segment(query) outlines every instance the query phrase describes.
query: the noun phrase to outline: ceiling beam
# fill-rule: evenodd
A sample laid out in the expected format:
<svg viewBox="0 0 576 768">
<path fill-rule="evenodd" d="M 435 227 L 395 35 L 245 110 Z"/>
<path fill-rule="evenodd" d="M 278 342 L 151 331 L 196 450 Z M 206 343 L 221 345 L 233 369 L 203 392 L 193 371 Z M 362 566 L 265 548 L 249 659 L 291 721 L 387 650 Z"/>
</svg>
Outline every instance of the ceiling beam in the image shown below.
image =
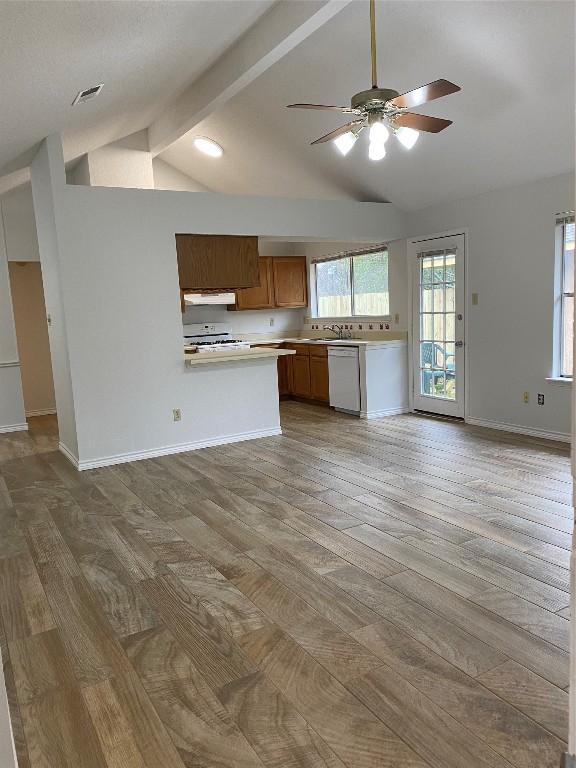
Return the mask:
<svg viewBox="0 0 576 768">
<path fill-rule="evenodd" d="M 163 112 L 148 128 L 149 147 L 153 155 L 157 155 L 191 130 L 214 111 L 240 92 L 349 4 L 352 0 L 281 0 L 273 5 L 213 66 L 172 103 Z"/>
</svg>

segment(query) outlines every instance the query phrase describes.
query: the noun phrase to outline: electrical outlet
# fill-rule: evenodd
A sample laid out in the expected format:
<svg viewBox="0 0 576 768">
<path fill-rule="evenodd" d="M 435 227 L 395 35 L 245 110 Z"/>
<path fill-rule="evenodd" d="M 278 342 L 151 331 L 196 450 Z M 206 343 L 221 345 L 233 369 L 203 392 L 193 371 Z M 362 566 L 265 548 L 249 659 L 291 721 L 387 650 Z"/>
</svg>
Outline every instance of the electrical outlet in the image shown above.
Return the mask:
<svg viewBox="0 0 576 768">
<path fill-rule="evenodd" d="M 538 405 L 540 406 L 544 405 L 544 394 L 539 392 L 537 397 L 538 399 Z"/>
<path fill-rule="evenodd" d="M 173 418 L 174 422 L 176 422 L 181 421 L 182 416 L 181 411 L 179 408 L 175 408 L 174 410 L 173 408 Z"/>
<path fill-rule="evenodd" d="M 270 327 L 274 327 L 275 322 L 275 318 L 274 317 L 270 317 L 269 325 Z"/>
<path fill-rule="evenodd" d="M 523 394 L 523 401 L 526 405 L 527 404 L 529 403 L 529 392 L 527 391 L 526 390 Z"/>
</svg>

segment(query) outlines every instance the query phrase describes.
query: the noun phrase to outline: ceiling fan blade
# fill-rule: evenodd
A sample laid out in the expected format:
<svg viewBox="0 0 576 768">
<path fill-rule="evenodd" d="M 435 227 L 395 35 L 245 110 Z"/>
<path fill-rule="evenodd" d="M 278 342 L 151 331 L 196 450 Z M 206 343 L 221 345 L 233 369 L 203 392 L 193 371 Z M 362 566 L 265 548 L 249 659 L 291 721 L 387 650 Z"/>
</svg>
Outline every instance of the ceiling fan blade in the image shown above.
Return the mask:
<svg viewBox="0 0 576 768">
<path fill-rule="evenodd" d="M 291 104 L 286 107 L 291 108 L 308 109 L 328 111 L 334 111 L 342 113 L 353 114 L 361 114 L 360 110 L 349 107 L 331 106 L 326 105 L 308 104 Z"/>
<path fill-rule="evenodd" d="M 312 142 L 311 141 L 311 145 L 315 145 L 317 144 L 326 142 L 336 138 L 341 135 L 350 131 L 356 126 L 361 125 L 363 121 L 361 120 L 357 120 L 346 124 L 336 129 Z"/>
<path fill-rule="evenodd" d="M 396 116 L 393 121 L 396 126 L 401 127 L 406 127 L 421 131 L 433 133 L 438 133 L 452 124 L 452 121 L 425 115 L 407 112 Z"/>
<path fill-rule="evenodd" d="M 461 90 L 460 87 L 444 79 L 443 78 L 398 96 L 390 100 L 387 104 L 400 108 L 413 108 L 433 100 L 443 97 Z"/>
</svg>

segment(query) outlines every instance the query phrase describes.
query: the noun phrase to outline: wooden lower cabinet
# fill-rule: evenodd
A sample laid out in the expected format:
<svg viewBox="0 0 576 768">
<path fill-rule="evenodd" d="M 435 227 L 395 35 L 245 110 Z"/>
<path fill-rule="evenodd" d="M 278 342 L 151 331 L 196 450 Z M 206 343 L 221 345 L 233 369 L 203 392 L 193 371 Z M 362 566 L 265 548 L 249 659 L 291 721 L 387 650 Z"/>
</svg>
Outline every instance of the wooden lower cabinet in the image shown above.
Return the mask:
<svg viewBox="0 0 576 768">
<path fill-rule="evenodd" d="M 291 356 L 280 356 L 278 359 L 278 388 L 280 397 L 285 397 L 290 395 L 291 385 L 290 386 L 291 370 Z"/>
<path fill-rule="evenodd" d="M 311 398 L 310 359 L 309 354 L 299 354 L 298 351 L 295 355 L 291 357 L 292 369 L 291 394 L 305 398 Z"/>
<path fill-rule="evenodd" d="M 296 354 L 286 358 L 289 371 L 290 395 L 323 403 L 329 403 L 329 381 L 327 349 L 327 345 L 285 344 L 286 348 L 295 350 Z"/>
<path fill-rule="evenodd" d="M 329 401 L 329 384 L 328 361 L 327 356 L 315 356 L 310 354 L 310 395 L 312 399 L 328 403 Z"/>
<path fill-rule="evenodd" d="M 256 345 L 260 347 L 291 349 L 295 351 L 295 355 L 278 356 L 278 388 L 280 397 L 295 397 L 328 404 L 329 400 L 329 379 L 327 349 L 327 345 L 315 345 L 284 343 L 265 343 Z"/>
</svg>

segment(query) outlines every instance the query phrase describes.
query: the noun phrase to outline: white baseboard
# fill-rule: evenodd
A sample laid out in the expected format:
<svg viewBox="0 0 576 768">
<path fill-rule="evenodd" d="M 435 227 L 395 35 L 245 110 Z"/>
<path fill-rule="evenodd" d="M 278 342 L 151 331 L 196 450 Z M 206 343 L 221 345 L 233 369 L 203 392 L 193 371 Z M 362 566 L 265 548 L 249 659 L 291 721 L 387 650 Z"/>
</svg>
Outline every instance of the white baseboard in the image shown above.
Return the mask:
<svg viewBox="0 0 576 768">
<path fill-rule="evenodd" d="M 281 427 L 275 427 L 271 429 L 251 431 L 186 443 L 167 446 L 160 448 L 113 455 L 92 460 L 77 460 L 70 451 L 60 444 L 59 449 L 74 465 L 80 471 L 92 469 L 173 454 L 197 450 L 204 448 L 261 438 L 275 436 L 282 434 Z"/>
<path fill-rule="evenodd" d="M 25 412 L 26 417 L 32 417 L 50 415 L 56 415 L 56 411 L 55 407 L 50 409 L 44 409 L 30 410 Z"/>
<path fill-rule="evenodd" d="M 559 432 L 554 432 L 526 427 L 525 426 L 491 421 L 472 417 L 468 417 L 464 420 L 467 424 L 519 434 L 525 435 L 538 438 L 570 443 L 571 441 L 571 434 Z"/>
<path fill-rule="evenodd" d="M 4 768 L 17 768 L 17 759 L 12 726 L 9 710 L 7 690 L 3 670 L 7 659 L 2 660 L 2 653 L 0 650 L 0 764 Z"/>
<path fill-rule="evenodd" d="M 77 470 L 79 463 L 78 459 L 75 455 L 64 443 L 60 442 L 58 446 L 59 450 L 73 465 Z"/>
<path fill-rule="evenodd" d="M 380 418 L 388 416 L 398 415 L 408 413 L 410 409 L 406 406 L 407 407 L 398 407 L 373 411 L 360 411 L 360 418 L 367 419 L 373 419 Z"/>
<path fill-rule="evenodd" d="M 28 431 L 28 426 L 27 422 L 22 424 L 16 424 L 12 425 L 0 426 L 0 434 L 13 432 L 20 431 Z"/>
</svg>

